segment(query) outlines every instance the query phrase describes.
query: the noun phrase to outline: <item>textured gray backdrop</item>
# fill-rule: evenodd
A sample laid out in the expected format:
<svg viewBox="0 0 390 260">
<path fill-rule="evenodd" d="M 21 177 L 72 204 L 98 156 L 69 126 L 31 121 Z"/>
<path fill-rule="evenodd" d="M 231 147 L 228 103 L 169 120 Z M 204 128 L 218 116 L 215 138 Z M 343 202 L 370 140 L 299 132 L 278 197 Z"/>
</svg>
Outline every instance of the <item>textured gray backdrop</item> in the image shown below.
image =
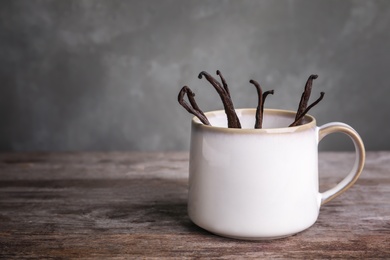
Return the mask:
<svg viewBox="0 0 390 260">
<path fill-rule="evenodd" d="M 214 73 L 219 68 L 228 80 L 236 107 L 256 107 L 255 89 L 247 82 L 252 78 L 258 80 L 265 89 L 275 89 L 276 93 L 267 100 L 266 107 L 296 110 L 306 79 L 312 72 L 320 75 L 314 84 L 312 100 L 322 91 L 326 92 L 325 99 L 311 112 L 321 124 L 331 121 L 343 121 L 353 126 L 362 135 L 368 150 L 390 149 L 389 111 L 390 87 L 390 1 L 219 1 L 160 1 L 101 1 L 97 0 L 71 1 L 28 1 L 2 0 L 0 4 L 0 150 L 139 150 L 143 151 L 166 150 L 185 150 L 189 148 L 190 115 L 176 102 L 177 94 L 182 85 L 188 85 L 196 92 L 199 105 L 205 110 L 220 109 L 222 105 L 216 91 L 203 80 L 196 79 L 202 69 Z M 336 135 L 321 142 L 321 150 L 350 150 L 353 146 L 345 137 Z"/>
</svg>

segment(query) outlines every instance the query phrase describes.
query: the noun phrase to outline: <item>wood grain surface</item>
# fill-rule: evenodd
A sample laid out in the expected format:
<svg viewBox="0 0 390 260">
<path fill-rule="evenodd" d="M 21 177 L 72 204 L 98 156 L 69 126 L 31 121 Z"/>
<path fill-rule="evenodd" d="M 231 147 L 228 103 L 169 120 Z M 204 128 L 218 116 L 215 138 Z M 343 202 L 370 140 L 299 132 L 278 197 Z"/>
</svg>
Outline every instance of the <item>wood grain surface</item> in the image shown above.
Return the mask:
<svg viewBox="0 0 390 260">
<path fill-rule="evenodd" d="M 255 258 L 315 259 L 322 258 L 390 258 L 390 152 L 369 152 L 365 169 L 360 179 L 349 191 L 322 207 L 318 221 L 308 230 L 287 238 L 269 241 L 241 241 L 216 236 L 194 225 L 187 216 L 186 205 L 188 173 L 188 153 L 114 153 L 0 153 L 0 257 L 5 259 L 20 258 L 82 258 L 86 259 L 171 258 L 216 258 L 220 259 Z M 320 153 L 320 191 L 336 185 L 352 167 L 354 153 Z"/>
</svg>

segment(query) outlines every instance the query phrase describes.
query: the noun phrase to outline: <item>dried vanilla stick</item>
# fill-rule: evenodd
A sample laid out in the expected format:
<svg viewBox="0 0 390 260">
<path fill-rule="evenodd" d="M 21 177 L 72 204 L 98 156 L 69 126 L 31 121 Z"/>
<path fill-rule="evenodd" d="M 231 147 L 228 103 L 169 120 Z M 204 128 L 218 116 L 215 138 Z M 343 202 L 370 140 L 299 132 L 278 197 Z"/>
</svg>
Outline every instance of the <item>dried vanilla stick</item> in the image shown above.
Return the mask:
<svg viewBox="0 0 390 260">
<path fill-rule="evenodd" d="M 255 86 L 257 90 L 258 96 L 258 106 L 257 106 L 255 119 L 256 119 L 254 128 L 255 127 L 257 129 L 261 129 L 262 128 L 262 124 L 264 111 L 264 105 L 266 97 L 270 94 L 274 94 L 274 90 L 270 90 L 263 93 L 260 85 L 257 81 L 253 80 L 248 81 Z"/>
<path fill-rule="evenodd" d="M 325 93 L 323 92 L 321 92 L 320 95 L 320 97 L 308 107 L 298 116 L 293 123 L 289 125 L 289 127 L 296 126 L 302 123 L 301 122 L 301 121 L 306 114 L 307 114 L 309 110 L 320 102 L 323 98 Z"/>
<path fill-rule="evenodd" d="M 316 75 L 312 74 L 314 75 L 310 75 L 305 85 L 304 91 L 301 98 L 298 109 L 296 114 L 295 121 L 298 119 L 305 110 L 307 108 L 311 93 L 313 81 L 314 80 L 318 78 L 318 75 Z M 302 120 L 300 120 L 299 119 L 298 124 L 302 124 Z"/>
<path fill-rule="evenodd" d="M 241 128 L 241 125 L 238 117 L 235 111 L 233 104 L 228 87 L 228 86 L 220 71 L 217 71 L 217 75 L 219 75 L 224 86 L 208 73 L 204 71 L 202 71 L 198 76 L 199 80 L 200 79 L 204 76 L 209 83 L 214 87 L 220 96 L 221 99 L 224 107 L 225 112 L 227 116 L 228 126 L 228 128 Z"/>
<path fill-rule="evenodd" d="M 188 86 L 184 86 L 180 91 L 178 95 L 178 102 L 190 113 L 198 117 L 201 122 L 206 125 L 210 125 L 210 124 L 207 118 L 200 108 L 198 106 L 195 100 L 195 95 L 192 91 Z M 191 105 L 189 105 L 184 99 L 184 95 L 187 94 L 188 99 Z"/>
<path fill-rule="evenodd" d="M 302 94 L 298 109 L 296 114 L 295 121 L 289 126 L 295 126 L 300 125 L 303 123 L 303 119 L 304 115 L 306 115 L 309 110 L 321 101 L 324 95 L 324 92 L 321 92 L 321 96 L 314 102 L 308 107 L 308 103 L 310 98 L 313 82 L 314 80 L 318 78 L 318 75 L 314 74 L 310 75 L 305 85 L 305 88 L 303 93 Z"/>
</svg>

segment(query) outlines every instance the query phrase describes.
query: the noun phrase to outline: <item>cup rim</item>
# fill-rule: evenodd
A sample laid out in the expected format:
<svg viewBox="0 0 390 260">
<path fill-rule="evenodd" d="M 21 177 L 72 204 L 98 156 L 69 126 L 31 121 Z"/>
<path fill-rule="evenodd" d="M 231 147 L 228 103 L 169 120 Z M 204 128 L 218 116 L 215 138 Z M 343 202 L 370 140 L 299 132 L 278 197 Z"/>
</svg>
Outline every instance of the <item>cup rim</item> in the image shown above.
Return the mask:
<svg viewBox="0 0 390 260">
<path fill-rule="evenodd" d="M 205 130 L 217 132 L 234 133 L 246 133 L 250 134 L 269 133 L 285 133 L 298 132 L 304 131 L 311 128 L 316 127 L 316 120 L 312 115 L 306 114 L 303 118 L 307 123 L 300 125 L 291 127 L 285 126 L 287 127 L 273 128 L 252 129 L 244 128 L 246 129 L 231 128 L 216 126 L 206 125 L 201 122 L 197 117 L 192 117 L 192 126 Z M 296 111 L 287 110 L 279 109 L 264 109 L 264 113 L 271 114 L 281 114 L 291 116 L 294 118 L 296 114 Z M 256 111 L 256 108 L 240 108 L 235 110 L 236 112 L 242 114 L 251 114 L 255 115 Z M 225 110 L 212 110 L 204 113 L 207 118 L 221 114 L 225 114 Z"/>
</svg>

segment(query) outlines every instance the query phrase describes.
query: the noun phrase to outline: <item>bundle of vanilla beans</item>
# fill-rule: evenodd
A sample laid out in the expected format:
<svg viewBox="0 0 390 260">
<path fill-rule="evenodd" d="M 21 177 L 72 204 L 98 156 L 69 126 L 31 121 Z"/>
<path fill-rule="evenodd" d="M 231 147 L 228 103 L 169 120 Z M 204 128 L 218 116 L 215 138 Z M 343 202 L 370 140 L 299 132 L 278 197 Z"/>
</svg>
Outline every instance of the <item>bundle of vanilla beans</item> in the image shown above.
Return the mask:
<svg viewBox="0 0 390 260">
<path fill-rule="evenodd" d="M 228 128 L 241 128 L 240 121 L 235 111 L 229 89 L 225 79 L 219 70 L 215 73 L 220 77 L 222 84 L 208 73 L 204 71 L 201 72 L 198 77 L 200 79 L 203 77 L 216 89 L 222 101 L 227 118 L 228 124 Z M 289 125 L 289 127 L 300 125 L 303 123 L 303 118 L 311 108 L 318 104 L 324 98 L 324 92 L 322 92 L 319 98 L 311 104 L 309 106 L 308 104 L 312 88 L 313 80 L 317 78 L 317 75 L 310 75 L 306 83 L 305 88 L 300 101 L 294 122 Z M 195 100 L 195 95 L 188 86 L 184 86 L 180 91 L 178 97 L 178 102 L 190 113 L 198 117 L 201 122 L 206 125 L 211 125 L 206 116 L 198 106 Z M 263 92 L 259 83 L 254 80 L 248 81 L 255 86 L 258 96 L 258 103 L 256 111 L 256 119 L 254 128 L 261 129 L 262 125 L 264 109 L 264 104 L 266 97 L 270 94 L 274 94 L 274 90 L 271 90 Z M 183 99 L 187 93 L 189 104 Z"/>
</svg>

